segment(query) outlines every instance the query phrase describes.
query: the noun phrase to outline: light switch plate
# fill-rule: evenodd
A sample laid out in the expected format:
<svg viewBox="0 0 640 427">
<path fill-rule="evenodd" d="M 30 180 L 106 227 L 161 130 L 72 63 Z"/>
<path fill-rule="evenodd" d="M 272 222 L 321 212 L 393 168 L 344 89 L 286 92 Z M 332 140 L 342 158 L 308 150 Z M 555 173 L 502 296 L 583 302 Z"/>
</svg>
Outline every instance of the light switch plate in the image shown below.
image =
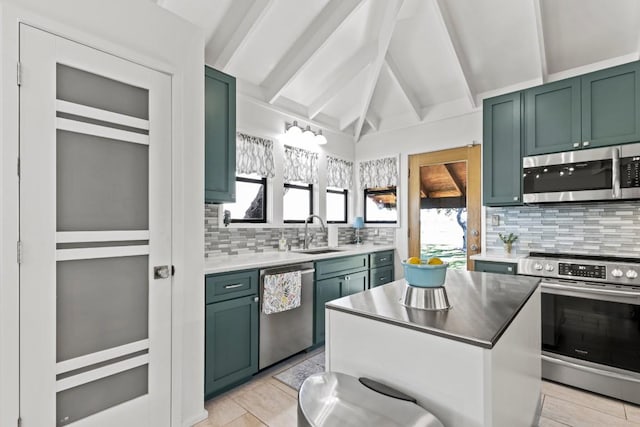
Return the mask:
<svg viewBox="0 0 640 427">
<path fill-rule="evenodd" d="M 493 215 L 492 214 L 491 221 L 492 226 L 499 226 L 500 224 L 500 216 L 497 214 Z"/>
</svg>

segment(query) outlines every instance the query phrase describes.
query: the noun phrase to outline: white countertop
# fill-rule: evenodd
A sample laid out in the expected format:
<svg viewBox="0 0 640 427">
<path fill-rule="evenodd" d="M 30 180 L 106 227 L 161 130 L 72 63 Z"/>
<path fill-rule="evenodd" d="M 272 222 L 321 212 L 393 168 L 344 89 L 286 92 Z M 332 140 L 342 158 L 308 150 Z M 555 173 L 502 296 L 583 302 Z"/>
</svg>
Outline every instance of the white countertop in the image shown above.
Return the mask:
<svg viewBox="0 0 640 427">
<path fill-rule="evenodd" d="M 359 246 L 353 245 L 347 245 L 335 247 L 340 252 L 335 252 L 323 254 L 311 254 L 297 253 L 292 251 L 284 252 L 275 251 L 211 257 L 205 258 L 205 265 L 204 274 L 212 274 L 240 270 L 267 267 L 320 260 L 340 257 L 395 249 L 395 245 L 382 245 L 364 244 Z"/>
<path fill-rule="evenodd" d="M 498 262 L 517 263 L 519 259 L 527 257 L 529 253 L 522 253 L 518 254 L 514 253 L 508 254 L 502 251 L 496 251 L 494 252 L 483 252 L 479 254 L 473 255 L 470 258 L 473 260 L 487 261 Z"/>
</svg>

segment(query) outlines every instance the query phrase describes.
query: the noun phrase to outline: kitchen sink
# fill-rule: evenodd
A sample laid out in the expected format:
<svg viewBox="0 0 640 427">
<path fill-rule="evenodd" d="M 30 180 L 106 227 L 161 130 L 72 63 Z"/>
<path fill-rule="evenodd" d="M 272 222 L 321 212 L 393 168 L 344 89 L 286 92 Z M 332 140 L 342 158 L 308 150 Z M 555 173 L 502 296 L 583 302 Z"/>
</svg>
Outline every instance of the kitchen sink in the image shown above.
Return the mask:
<svg viewBox="0 0 640 427">
<path fill-rule="evenodd" d="M 330 253 L 339 252 L 343 251 L 341 249 L 329 248 L 312 248 L 314 249 L 299 250 L 295 250 L 292 252 L 307 254 L 323 254 Z"/>
</svg>

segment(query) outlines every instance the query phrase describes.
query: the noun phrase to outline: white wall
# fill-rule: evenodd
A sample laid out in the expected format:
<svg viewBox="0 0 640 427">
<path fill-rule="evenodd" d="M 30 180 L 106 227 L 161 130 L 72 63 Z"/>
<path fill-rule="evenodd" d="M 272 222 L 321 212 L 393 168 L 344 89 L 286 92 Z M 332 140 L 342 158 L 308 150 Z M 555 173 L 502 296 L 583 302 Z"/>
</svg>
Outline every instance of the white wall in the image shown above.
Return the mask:
<svg viewBox="0 0 640 427">
<path fill-rule="evenodd" d="M 482 139 L 482 111 L 461 116 L 397 130 L 366 135 L 356 144 L 355 153 L 356 161 L 373 159 L 400 154 L 400 161 L 398 199 L 400 214 L 400 224 L 396 236 L 396 245 L 400 259 L 406 259 L 408 252 L 408 240 L 407 236 L 408 228 L 408 155 L 430 152 L 464 146 L 474 143 L 480 143 Z M 362 207 L 358 206 L 361 214 Z"/>
<path fill-rule="evenodd" d="M 147 0 L 5 0 L 0 2 L 1 26 L 0 123 L 2 139 L 0 146 L 0 309 L 0 426 L 15 425 L 18 415 L 18 334 L 18 270 L 16 261 L 17 219 L 17 108 L 16 63 L 18 58 L 17 23 L 21 21 L 173 75 L 172 86 L 173 186 L 173 262 L 176 267 L 172 312 L 173 320 L 172 425 L 190 425 L 205 415 L 203 405 L 204 319 L 203 262 L 204 257 L 203 180 L 203 95 L 204 91 L 203 62 L 204 40 L 200 30 Z"/>
</svg>

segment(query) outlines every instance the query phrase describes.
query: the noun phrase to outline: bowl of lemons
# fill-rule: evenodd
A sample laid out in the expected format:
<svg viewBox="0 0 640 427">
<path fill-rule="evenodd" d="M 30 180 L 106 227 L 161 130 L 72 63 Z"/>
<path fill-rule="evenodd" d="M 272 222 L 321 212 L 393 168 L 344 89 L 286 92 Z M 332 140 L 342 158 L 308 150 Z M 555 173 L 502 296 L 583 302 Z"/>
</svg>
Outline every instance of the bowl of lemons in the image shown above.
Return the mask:
<svg viewBox="0 0 640 427">
<path fill-rule="evenodd" d="M 405 279 L 411 286 L 422 287 L 440 287 L 444 285 L 448 263 L 443 261 L 439 258 L 433 257 L 426 260 L 416 257 L 412 257 L 402 262 L 405 274 Z"/>
</svg>

